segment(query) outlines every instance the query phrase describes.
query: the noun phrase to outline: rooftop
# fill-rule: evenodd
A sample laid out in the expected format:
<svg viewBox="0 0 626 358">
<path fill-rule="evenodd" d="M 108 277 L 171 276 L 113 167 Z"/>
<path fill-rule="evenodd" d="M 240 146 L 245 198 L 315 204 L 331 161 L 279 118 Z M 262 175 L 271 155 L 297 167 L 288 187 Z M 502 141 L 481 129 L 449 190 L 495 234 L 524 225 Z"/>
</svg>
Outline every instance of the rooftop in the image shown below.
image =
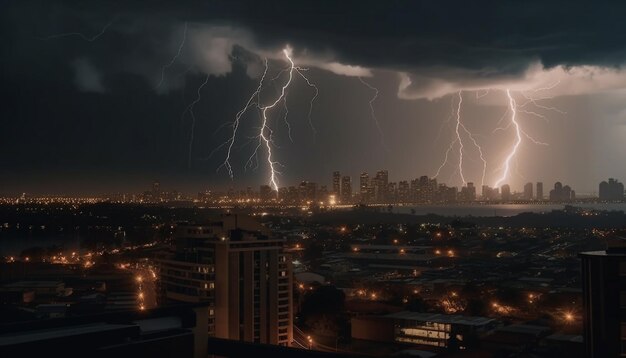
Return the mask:
<svg viewBox="0 0 626 358">
<path fill-rule="evenodd" d="M 427 313 L 423 313 L 407 311 L 398 312 L 386 315 L 384 317 L 402 320 L 412 320 L 424 322 L 432 322 L 448 324 L 454 324 L 472 326 L 482 326 L 495 321 L 494 319 L 483 317 L 476 317 L 457 315 L 451 315 Z"/>
</svg>

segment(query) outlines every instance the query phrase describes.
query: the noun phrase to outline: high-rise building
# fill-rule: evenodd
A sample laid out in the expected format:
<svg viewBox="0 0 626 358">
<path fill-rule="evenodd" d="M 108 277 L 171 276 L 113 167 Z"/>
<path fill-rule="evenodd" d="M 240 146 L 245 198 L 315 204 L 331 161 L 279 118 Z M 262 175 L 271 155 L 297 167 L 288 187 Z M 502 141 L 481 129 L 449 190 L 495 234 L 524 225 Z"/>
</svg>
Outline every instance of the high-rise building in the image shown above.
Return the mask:
<svg viewBox="0 0 626 358">
<path fill-rule="evenodd" d="M 220 338 L 270 344 L 289 345 L 293 338 L 292 285 L 291 262 L 283 251 L 284 240 L 272 237 L 268 229 L 249 217 L 237 215 L 223 215 L 220 219 L 201 225 L 181 225 L 176 228 L 175 250 L 159 259 L 159 299 L 162 304 L 181 302 L 209 302 L 209 335 Z"/>
<path fill-rule="evenodd" d="M 395 182 L 389 182 L 387 188 L 386 201 L 390 203 L 395 203 L 397 200 L 397 183 Z"/>
<path fill-rule="evenodd" d="M 442 183 L 438 185 L 436 193 L 436 197 L 435 201 L 442 203 L 447 203 L 456 202 L 458 197 L 458 191 L 457 187 L 449 187 Z"/>
<path fill-rule="evenodd" d="M 503 184 L 505 185 L 502 185 L 500 190 L 501 192 L 501 200 L 504 201 L 510 201 L 511 199 L 511 193 L 510 186 L 507 184 Z"/>
<path fill-rule="evenodd" d="M 298 189 L 299 193 L 299 199 L 301 202 L 304 201 L 316 201 L 317 197 L 317 184 L 313 182 L 306 181 L 302 181 L 300 184 Z"/>
<path fill-rule="evenodd" d="M 623 313 L 626 294 L 626 252 L 623 241 L 614 248 L 610 247 L 605 251 L 584 252 L 579 254 L 582 262 L 583 308 L 583 320 L 585 351 L 584 357 L 594 358 L 626 356 L 626 335 L 624 335 L 624 327 L 626 327 L 626 317 Z"/>
<path fill-rule="evenodd" d="M 476 188 L 472 182 L 468 182 L 467 185 L 462 187 L 459 196 L 459 200 L 462 201 L 467 201 L 465 202 L 474 201 L 476 198 Z"/>
<path fill-rule="evenodd" d="M 388 170 L 381 170 L 376 173 L 373 184 L 374 188 L 376 202 L 380 203 L 388 201 Z"/>
<path fill-rule="evenodd" d="M 599 199 L 606 201 L 619 201 L 624 200 L 624 185 L 617 180 L 613 178 L 609 178 L 608 182 L 604 181 L 599 184 Z"/>
<path fill-rule="evenodd" d="M 369 180 L 369 176 L 367 172 L 363 172 L 360 176 L 359 181 L 359 188 L 360 198 L 361 202 L 366 203 L 370 202 L 369 192 L 369 188 L 370 184 Z"/>
<path fill-rule="evenodd" d="M 561 182 L 555 182 L 554 189 L 550 191 L 549 196 L 550 201 L 558 201 L 556 202 L 565 201 L 570 201 L 575 199 L 575 192 L 567 185 L 563 186 Z"/>
<path fill-rule="evenodd" d="M 543 187 L 543 183 L 541 182 L 537 182 L 536 185 L 536 198 L 538 201 L 542 201 L 544 198 Z"/>
<path fill-rule="evenodd" d="M 533 198 L 533 184 L 530 182 L 529 182 L 525 184 L 524 189 L 524 199 L 527 200 L 532 200 Z"/>
<path fill-rule="evenodd" d="M 570 186 L 568 185 L 564 185 L 561 192 L 561 200 L 563 201 L 567 201 L 572 200 L 572 190 Z"/>
<path fill-rule="evenodd" d="M 333 172 L 332 191 L 333 189 L 332 194 L 336 196 L 337 197 L 339 197 L 341 192 L 341 175 L 339 171 L 338 171 Z"/>
<path fill-rule="evenodd" d="M 261 185 L 259 191 L 260 200 L 264 202 L 268 202 L 275 198 L 276 198 L 277 194 L 269 185 Z"/>
<path fill-rule="evenodd" d="M 352 199 L 352 194 L 351 177 L 349 176 L 343 176 L 341 180 L 341 202 L 345 204 L 350 203 Z"/>
<path fill-rule="evenodd" d="M 410 186 L 408 181 L 400 181 L 398 184 L 397 194 L 398 200 L 398 202 L 405 203 L 407 203 L 411 201 L 410 192 Z"/>
<path fill-rule="evenodd" d="M 329 195 L 328 190 L 326 185 L 321 185 L 319 189 L 318 196 L 319 199 L 326 202 L 329 198 L 328 197 Z"/>
</svg>

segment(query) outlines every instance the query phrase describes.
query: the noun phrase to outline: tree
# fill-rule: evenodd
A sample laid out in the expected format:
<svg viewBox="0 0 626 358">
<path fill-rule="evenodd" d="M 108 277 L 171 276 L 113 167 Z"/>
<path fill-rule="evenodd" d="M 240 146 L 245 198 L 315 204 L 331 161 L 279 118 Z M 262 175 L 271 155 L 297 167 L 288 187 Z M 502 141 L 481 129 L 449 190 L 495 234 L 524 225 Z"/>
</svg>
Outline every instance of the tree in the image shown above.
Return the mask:
<svg viewBox="0 0 626 358">
<path fill-rule="evenodd" d="M 476 299 L 469 299 L 466 306 L 464 313 L 470 316 L 485 316 L 487 313 L 487 305 L 484 300 Z"/>
<path fill-rule="evenodd" d="M 410 311 L 417 312 L 427 312 L 430 308 L 428 304 L 426 302 L 421 296 L 417 296 L 409 300 L 409 301 L 406 306 L 406 309 Z"/>
<path fill-rule="evenodd" d="M 316 335 L 335 337 L 346 334 L 346 330 L 348 325 L 348 319 L 345 306 L 345 295 L 342 291 L 331 285 L 321 286 L 306 294 L 302 302 L 300 315 L 301 321 L 305 326 L 314 331 Z"/>
</svg>

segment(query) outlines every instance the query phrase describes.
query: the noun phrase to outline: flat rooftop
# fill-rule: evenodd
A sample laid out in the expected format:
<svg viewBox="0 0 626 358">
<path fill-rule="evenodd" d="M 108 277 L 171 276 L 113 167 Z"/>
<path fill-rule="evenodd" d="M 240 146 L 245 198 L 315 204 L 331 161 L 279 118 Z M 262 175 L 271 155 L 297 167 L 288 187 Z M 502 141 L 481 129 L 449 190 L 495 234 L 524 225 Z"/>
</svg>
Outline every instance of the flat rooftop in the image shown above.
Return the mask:
<svg viewBox="0 0 626 358">
<path fill-rule="evenodd" d="M 470 326 L 482 326 L 495 321 L 494 319 L 485 317 L 476 317 L 457 315 L 451 315 L 427 313 L 423 313 L 407 311 L 402 311 L 400 312 L 394 313 L 383 316 L 383 317 L 403 320 L 413 320 L 423 322 L 432 322 L 448 324 L 454 324 Z"/>
<path fill-rule="evenodd" d="M 16 282 L 10 283 L 3 285 L 3 287 L 12 288 L 45 288 L 56 287 L 60 285 L 64 285 L 62 281 L 20 281 Z"/>
<path fill-rule="evenodd" d="M 81 335 L 91 333 L 102 333 L 132 327 L 131 325 L 100 323 L 92 324 L 37 330 L 9 333 L 0 335 L 0 347 L 10 345 L 21 344 L 64 337 Z"/>
</svg>

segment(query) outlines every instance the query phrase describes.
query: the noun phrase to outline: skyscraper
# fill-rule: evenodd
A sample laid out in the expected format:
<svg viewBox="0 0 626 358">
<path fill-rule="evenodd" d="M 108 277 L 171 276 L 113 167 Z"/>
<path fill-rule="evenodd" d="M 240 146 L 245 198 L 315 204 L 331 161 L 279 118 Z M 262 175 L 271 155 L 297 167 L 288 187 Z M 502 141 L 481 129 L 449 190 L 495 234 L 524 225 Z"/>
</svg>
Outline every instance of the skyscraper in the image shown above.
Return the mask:
<svg viewBox="0 0 626 358">
<path fill-rule="evenodd" d="M 347 204 L 351 202 L 352 198 L 352 194 L 351 177 L 349 176 L 343 176 L 341 180 L 341 201 L 343 204 Z"/>
<path fill-rule="evenodd" d="M 375 198 L 376 202 L 380 203 L 388 201 L 388 170 L 381 170 L 376 173 L 373 185 L 375 189 Z"/>
<path fill-rule="evenodd" d="M 159 260 L 159 299 L 162 304 L 177 302 L 209 302 L 209 334 L 214 337 L 269 344 L 288 345 L 292 342 L 292 289 L 291 262 L 283 252 L 284 239 L 272 238 L 269 230 L 249 217 L 236 215 L 223 215 L 220 219 L 201 225 L 181 225 L 177 227 L 174 251 Z"/>
<path fill-rule="evenodd" d="M 543 187 L 543 183 L 541 182 L 537 182 L 536 185 L 536 198 L 538 201 L 542 201 L 544 198 Z"/>
<path fill-rule="evenodd" d="M 550 201 L 569 201 L 575 199 L 575 192 L 571 188 L 571 187 L 567 185 L 563 186 L 562 182 L 555 182 L 554 189 L 550 191 L 549 195 Z"/>
<path fill-rule="evenodd" d="M 604 181 L 600 183 L 599 188 L 599 199 L 606 201 L 619 201 L 624 200 L 624 185 L 617 180 L 612 178 L 609 178 L 608 182 Z"/>
<path fill-rule="evenodd" d="M 462 201 L 474 201 L 476 198 L 476 188 L 472 182 L 468 182 L 467 185 L 462 187 L 459 196 L 459 200 Z"/>
<path fill-rule="evenodd" d="M 532 200 L 533 198 L 533 184 L 530 182 L 529 182 L 525 184 L 524 189 L 524 199 L 527 200 Z"/>
<path fill-rule="evenodd" d="M 359 187 L 361 199 L 361 202 L 366 203 L 370 202 L 369 193 L 369 187 L 370 185 L 369 180 L 369 176 L 367 172 L 363 172 L 360 176 L 359 181 Z"/>
<path fill-rule="evenodd" d="M 408 181 L 400 181 L 398 184 L 398 190 L 397 188 L 398 198 L 398 202 L 404 203 L 408 203 L 411 199 L 410 194 L 410 186 Z"/>
<path fill-rule="evenodd" d="M 332 191 L 333 189 L 332 194 L 336 196 L 337 197 L 339 197 L 341 192 L 341 175 L 339 171 L 338 171 L 333 172 Z"/>
<path fill-rule="evenodd" d="M 511 193 L 510 186 L 507 184 L 505 184 L 501 186 L 501 200 L 504 201 L 510 201 L 511 199 Z"/>
<path fill-rule="evenodd" d="M 259 189 L 259 192 L 260 200 L 264 202 L 268 202 L 272 200 L 274 198 L 276 198 L 277 194 L 269 185 L 261 185 Z"/>
</svg>

